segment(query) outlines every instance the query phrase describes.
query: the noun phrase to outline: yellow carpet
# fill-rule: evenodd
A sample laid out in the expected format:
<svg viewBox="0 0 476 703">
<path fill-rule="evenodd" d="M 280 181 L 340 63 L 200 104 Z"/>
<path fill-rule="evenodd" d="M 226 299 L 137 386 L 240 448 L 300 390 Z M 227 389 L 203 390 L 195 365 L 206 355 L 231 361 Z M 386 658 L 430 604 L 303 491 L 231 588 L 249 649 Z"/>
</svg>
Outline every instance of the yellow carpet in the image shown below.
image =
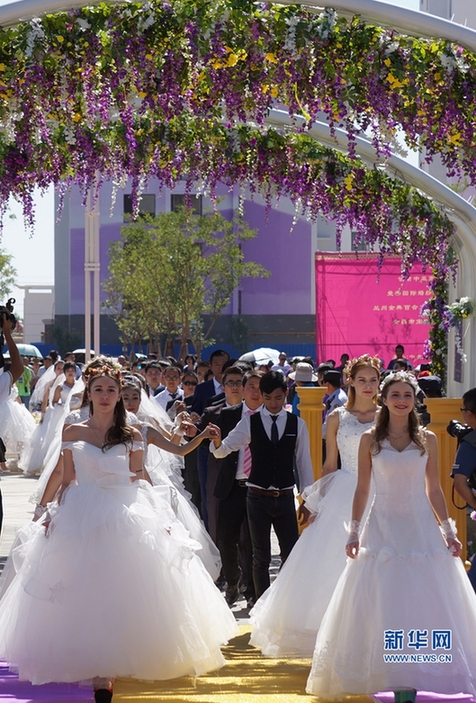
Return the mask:
<svg viewBox="0 0 476 703">
<path fill-rule="evenodd" d="M 310 667 L 310 660 L 279 660 L 263 658 L 259 651 L 249 645 L 250 626 L 241 627 L 239 634 L 223 651 L 228 664 L 218 671 L 195 679 L 188 677 L 162 682 L 152 683 L 118 679 L 115 684 L 113 703 L 140 703 L 156 701 L 165 701 L 171 703 L 317 703 L 319 699 L 305 694 L 305 686 Z M 366 696 L 350 696 L 343 699 L 346 703 L 372 703 L 372 699 Z"/>
</svg>

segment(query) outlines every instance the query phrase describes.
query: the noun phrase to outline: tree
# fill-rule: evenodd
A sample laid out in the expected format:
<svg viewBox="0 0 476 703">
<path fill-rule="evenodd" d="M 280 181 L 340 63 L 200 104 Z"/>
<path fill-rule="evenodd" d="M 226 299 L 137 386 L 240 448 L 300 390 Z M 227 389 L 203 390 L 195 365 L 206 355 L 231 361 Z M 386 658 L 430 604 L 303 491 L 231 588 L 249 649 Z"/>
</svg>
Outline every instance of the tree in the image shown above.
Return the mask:
<svg viewBox="0 0 476 703">
<path fill-rule="evenodd" d="M 11 293 L 12 289 L 16 284 L 16 278 L 17 272 L 12 264 L 13 256 L 2 249 L 0 249 L 0 302 L 3 306 Z"/>
<path fill-rule="evenodd" d="M 228 303 L 235 289 L 244 277 L 265 277 L 270 273 L 257 263 L 244 261 L 241 243 L 256 237 L 256 231 L 252 230 L 240 219 L 228 220 L 218 213 L 195 216 L 183 207 L 176 212 L 161 214 L 155 218 L 133 223 L 122 228 L 122 238 L 110 245 L 109 277 L 105 283 L 105 289 L 109 296 L 104 305 L 111 311 L 121 332 L 123 343 L 133 344 L 142 339 L 147 339 L 153 348 L 158 350 L 160 336 L 165 334 L 169 348 L 175 336 L 180 336 L 181 356 L 188 352 L 188 343 L 192 342 L 197 353 L 212 342 L 210 335 L 216 321 Z"/>
</svg>

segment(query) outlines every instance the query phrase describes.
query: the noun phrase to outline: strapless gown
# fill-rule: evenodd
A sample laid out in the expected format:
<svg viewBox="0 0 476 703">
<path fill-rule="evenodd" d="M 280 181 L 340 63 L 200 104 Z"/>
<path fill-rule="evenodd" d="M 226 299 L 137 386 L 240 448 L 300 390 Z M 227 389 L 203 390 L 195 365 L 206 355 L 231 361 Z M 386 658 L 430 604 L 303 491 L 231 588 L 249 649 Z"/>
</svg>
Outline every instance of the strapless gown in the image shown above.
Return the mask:
<svg viewBox="0 0 476 703">
<path fill-rule="evenodd" d="M 84 441 L 76 441 L 66 446 L 72 450 L 77 482 L 66 490 L 62 504 L 55 509 L 47 536 L 40 523 L 34 523 L 30 537 L 18 547 L 18 571 L 0 601 L 0 656 L 18 669 L 20 678 L 35 683 L 86 681 L 96 677 L 128 676 L 148 680 L 166 679 L 186 675 L 198 675 L 225 664 L 219 647 L 236 633 L 236 623 L 226 603 L 196 555 L 199 545 L 190 538 L 165 501 L 144 481 L 130 482 L 129 453 L 124 445 L 117 445 L 105 451 Z"/>
<path fill-rule="evenodd" d="M 381 452 L 372 458 L 372 472 L 375 482 L 375 497 L 361 539 L 361 549 L 356 559 L 349 559 L 320 626 L 306 691 L 321 698 L 341 700 L 343 693 L 360 694 L 405 688 L 446 693 L 476 693 L 476 596 L 468 579 L 461 559 L 452 556 L 436 521 L 425 491 L 425 474 L 427 459 L 413 443 L 400 453 L 384 440 Z"/>
</svg>

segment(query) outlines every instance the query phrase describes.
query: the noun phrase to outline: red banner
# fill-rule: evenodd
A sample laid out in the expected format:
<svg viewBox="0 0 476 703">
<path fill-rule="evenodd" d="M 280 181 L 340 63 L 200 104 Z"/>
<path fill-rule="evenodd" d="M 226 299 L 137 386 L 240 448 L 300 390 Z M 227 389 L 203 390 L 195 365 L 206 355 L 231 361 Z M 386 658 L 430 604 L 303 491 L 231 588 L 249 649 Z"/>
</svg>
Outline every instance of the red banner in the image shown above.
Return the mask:
<svg viewBox="0 0 476 703">
<path fill-rule="evenodd" d="M 420 266 L 414 266 L 408 279 L 404 281 L 401 275 L 401 263 L 399 259 L 386 258 L 379 272 L 375 254 L 356 254 L 316 253 L 316 323 L 317 357 L 320 362 L 334 358 L 338 364 L 341 354 L 348 353 L 353 358 L 365 353 L 375 354 L 384 359 L 386 366 L 393 357 L 396 344 L 402 344 L 405 349 L 405 357 L 415 366 L 425 361 L 423 357 L 423 348 L 430 328 L 420 314 L 421 307 L 431 296 L 429 285 L 432 278 L 431 273 L 423 271 Z"/>
</svg>

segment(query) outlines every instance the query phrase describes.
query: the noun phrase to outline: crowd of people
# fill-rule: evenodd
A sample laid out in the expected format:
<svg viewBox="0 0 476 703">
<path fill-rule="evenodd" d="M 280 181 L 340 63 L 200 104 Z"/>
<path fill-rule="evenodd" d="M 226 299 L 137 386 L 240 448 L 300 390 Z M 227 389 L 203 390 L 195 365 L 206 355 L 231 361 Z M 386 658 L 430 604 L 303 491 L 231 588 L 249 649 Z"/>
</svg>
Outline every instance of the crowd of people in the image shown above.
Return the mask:
<svg viewBox="0 0 476 703">
<path fill-rule="evenodd" d="M 396 702 L 415 701 L 416 689 L 476 694 L 476 596 L 459 557 L 461 548 L 438 481 L 436 437 L 429 430 L 425 397 L 441 394 L 441 381 L 426 368 L 412 369 L 400 344 L 388 365 L 370 354 L 316 364 L 310 357 L 290 359 L 282 352 L 277 360 L 256 364 L 233 358 L 218 348 L 204 362 L 189 354 L 182 362 L 170 357 L 129 360 L 98 357 L 81 368 L 73 359 L 49 354 L 42 365 L 19 364 L 14 352 L 5 385 L 18 387 L 0 406 L 17 405 L 34 423 L 13 439 L 8 424 L 17 422 L 11 409 L 2 427 L 7 454 L 18 455 L 18 465 L 26 474 L 39 476 L 33 521 L 20 530 L 0 579 L 0 656 L 17 668 L 21 677 L 36 683 L 92 680 L 96 703 L 112 700 L 114 678 L 122 675 L 150 681 L 203 673 L 224 665 L 220 648 L 237 630 L 231 607 L 244 597 L 253 623 L 251 643 L 269 657 L 313 658 L 306 691 L 332 700 L 346 694 L 394 690 Z M 308 429 L 299 412 L 299 388 L 311 385 L 325 386 L 323 425 L 324 458 L 321 479 L 314 481 Z M 467 484 L 466 451 L 453 468 L 456 489 L 469 505 L 475 499 Z M 281 569 L 272 584 L 270 578 L 272 529 L 279 543 Z M 476 394 L 465 399 L 465 422 L 476 427 Z"/>
</svg>

